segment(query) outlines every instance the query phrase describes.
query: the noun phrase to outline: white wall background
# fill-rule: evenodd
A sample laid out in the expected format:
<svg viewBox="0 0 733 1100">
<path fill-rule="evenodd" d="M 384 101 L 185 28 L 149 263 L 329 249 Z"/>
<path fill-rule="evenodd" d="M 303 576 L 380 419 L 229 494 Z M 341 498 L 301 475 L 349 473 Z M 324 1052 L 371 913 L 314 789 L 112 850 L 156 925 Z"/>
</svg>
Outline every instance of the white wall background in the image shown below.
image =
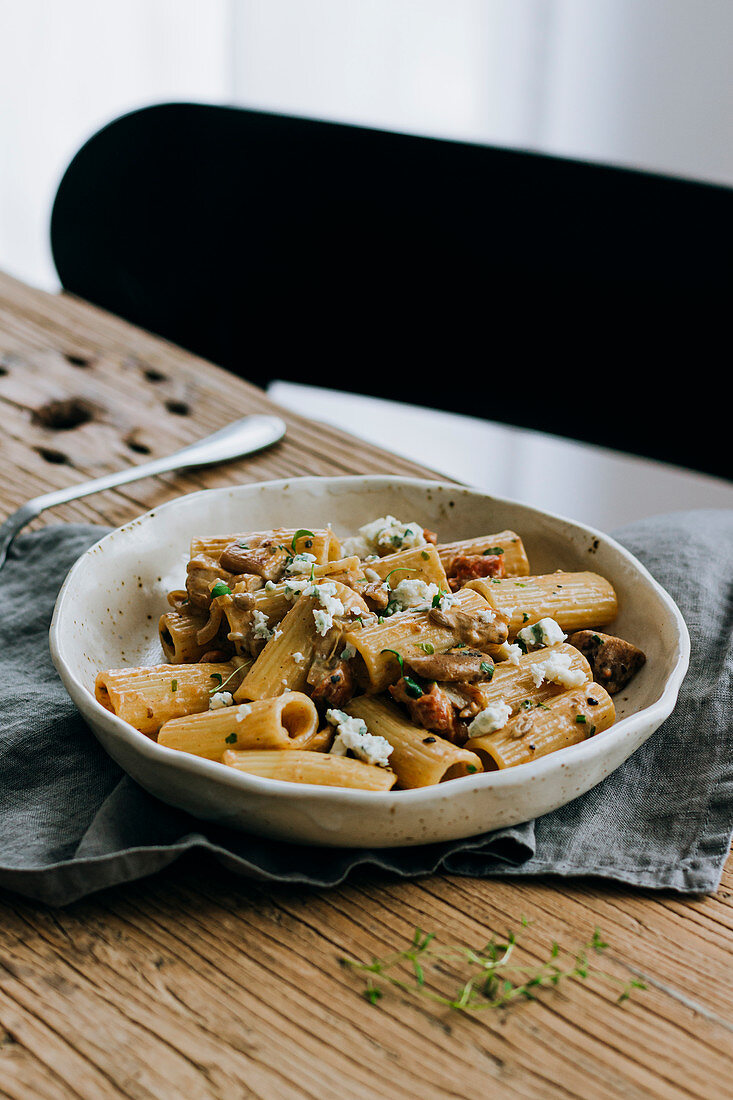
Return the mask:
<svg viewBox="0 0 733 1100">
<path fill-rule="evenodd" d="M 401 130 L 539 150 L 733 184 L 733 3 L 729 0 L 304 0 L 13 0 L 0 0 L 0 267 L 49 290 L 58 286 L 48 249 L 48 218 L 57 183 L 74 152 L 101 125 L 127 110 L 149 103 L 176 99 L 232 103 Z"/>
<path fill-rule="evenodd" d="M 231 92 L 230 0 L 36 0 L 0 0 L 0 268 L 36 285 L 55 290 L 58 285 L 49 250 L 49 216 L 56 189 L 65 168 L 81 144 L 99 128 L 128 109 L 175 98 L 226 102 Z"/>
</svg>

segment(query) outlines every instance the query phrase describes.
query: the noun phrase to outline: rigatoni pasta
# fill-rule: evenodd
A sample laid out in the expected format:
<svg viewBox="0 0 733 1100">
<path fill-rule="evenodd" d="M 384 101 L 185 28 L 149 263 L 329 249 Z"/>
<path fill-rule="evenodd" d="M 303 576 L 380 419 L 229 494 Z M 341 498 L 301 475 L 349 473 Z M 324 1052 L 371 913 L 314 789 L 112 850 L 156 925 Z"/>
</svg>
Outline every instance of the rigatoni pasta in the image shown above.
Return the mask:
<svg viewBox="0 0 733 1100">
<path fill-rule="evenodd" d="M 286 753 L 273 751 L 243 752 L 230 750 L 224 753 L 223 761 L 226 765 L 255 776 L 282 781 L 379 791 L 386 791 L 393 787 L 397 777 L 391 770 L 376 768 L 355 759 L 332 756 L 315 752 L 291 751 Z"/>
<path fill-rule="evenodd" d="M 409 722 L 396 705 L 383 699 L 370 696 L 362 696 L 351 701 L 346 708 L 350 716 L 362 719 L 371 732 L 386 739 L 392 746 L 393 750 L 389 756 L 389 765 L 396 774 L 401 787 L 408 789 L 432 785 L 483 770 L 481 760 L 475 753 L 459 747 L 440 737 L 432 736 Z"/>
<path fill-rule="evenodd" d="M 606 578 L 591 572 L 533 573 L 520 533 L 506 530 L 443 543 L 417 521 L 386 516 L 373 520 L 342 540 L 331 529 L 283 528 L 226 536 L 195 535 L 191 542 L 185 589 L 172 592 L 158 624 L 164 663 L 151 667 L 100 671 L 96 683 L 97 699 L 114 714 L 171 750 L 192 754 L 259 778 L 386 792 L 450 783 L 499 768 L 516 767 L 604 732 L 615 720 L 614 701 L 593 675 L 618 692 L 643 665 L 643 654 L 628 642 L 597 630 L 612 623 L 618 612 L 617 594 Z M 583 652 L 604 654 L 591 665 Z M 583 651 L 567 640 L 573 630 Z"/>
<path fill-rule="evenodd" d="M 614 621 L 618 611 L 616 594 L 610 583 L 599 575 L 591 572 L 557 572 L 550 574 L 524 576 L 520 579 L 514 578 L 475 579 L 468 582 L 467 587 L 480 593 L 494 609 L 507 616 L 510 638 L 514 638 L 522 628 L 547 617 L 554 619 L 563 631 L 574 631 L 590 627 L 599 627 Z"/>
<path fill-rule="evenodd" d="M 465 747 L 480 756 L 487 771 L 494 767 L 501 769 L 532 761 L 557 750 L 583 741 L 607 729 L 615 719 L 615 709 L 612 699 L 601 685 L 591 684 L 558 694 L 555 698 L 537 707 L 532 707 L 516 715 L 495 732 L 470 738 Z"/>
<path fill-rule="evenodd" d="M 319 719 L 317 711 L 311 699 L 303 693 L 289 692 L 278 697 L 219 708 L 215 710 L 170 720 L 163 725 L 158 734 L 158 743 L 170 748 L 177 749 L 210 759 L 220 760 L 227 749 L 235 747 L 239 750 L 303 748 L 312 743 L 318 730 Z"/>
<path fill-rule="evenodd" d="M 232 691 L 246 675 L 249 663 L 201 663 L 182 665 L 163 664 L 151 667 L 113 669 L 98 673 L 95 682 L 95 696 L 103 706 L 143 733 L 150 735 L 155 734 L 165 722 L 175 718 L 209 710 L 213 698 L 226 686 Z"/>
</svg>

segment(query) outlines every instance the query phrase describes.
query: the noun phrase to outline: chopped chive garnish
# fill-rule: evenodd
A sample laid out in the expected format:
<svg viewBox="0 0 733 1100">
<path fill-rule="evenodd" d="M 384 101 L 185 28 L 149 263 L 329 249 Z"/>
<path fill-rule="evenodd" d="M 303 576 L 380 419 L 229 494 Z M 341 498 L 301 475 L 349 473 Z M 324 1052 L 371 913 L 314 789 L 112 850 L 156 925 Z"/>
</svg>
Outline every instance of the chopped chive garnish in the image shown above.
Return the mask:
<svg viewBox="0 0 733 1100">
<path fill-rule="evenodd" d="M 423 643 L 419 643 L 418 648 L 422 650 L 425 654 L 430 655 L 435 654 L 435 649 L 432 643 L 428 642 Z"/>
<path fill-rule="evenodd" d="M 177 691 L 178 686 L 178 682 L 175 678 L 171 682 L 171 691 L 173 692 Z"/>
<path fill-rule="evenodd" d="M 500 555 L 504 553 L 504 549 L 501 547 L 491 547 L 482 552 L 484 556 L 487 555 Z"/>
<path fill-rule="evenodd" d="M 233 744 L 237 742 L 237 734 L 234 732 L 230 733 L 225 739 L 225 743 L 229 744 Z"/>
<path fill-rule="evenodd" d="M 494 665 L 486 661 L 480 663 L 480 671 L 490 679 L 493 675 L 494 671 Z"/>
<path fill-rule="evenodd" d="M 427 560 L 429 559 L 429 554 L 427 551 L 423 550 L 421 554 L 422 559 Z"/>
<path fill-rule="evenodd" d="M 576 723 L 583 724 L 587 723 L 587 717 L 583 714 L 577 714 L 575 719 Z"/>
<path fill-rule="evenodd" d="M 211 589 L 211 594 L 214 598 L 226 595 L 231 595 L 231 590 L 227 584 L 223 580 L 218 580 Z"/>
</svg>

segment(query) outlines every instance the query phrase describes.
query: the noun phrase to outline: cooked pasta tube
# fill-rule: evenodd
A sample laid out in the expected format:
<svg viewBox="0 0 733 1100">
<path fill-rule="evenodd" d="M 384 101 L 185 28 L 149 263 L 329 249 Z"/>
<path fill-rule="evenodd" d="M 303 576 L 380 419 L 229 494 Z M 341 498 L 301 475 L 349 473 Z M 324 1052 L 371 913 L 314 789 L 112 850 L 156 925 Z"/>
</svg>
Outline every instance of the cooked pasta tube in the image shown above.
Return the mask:
<svg viewBox="0 0 733 1100">
<path fill-rule="evenodd" d="M 197 611 L 189 605 L 190 611 L 183 607 L 163 613 L 160 617 L 158 627 L 161 645 L 167 662 L 171 664 L 198 662 L 211 647 L 210 643 L 200 643 L 197 639 L 198 632 L 208 623 L 208 615 Z"/>
<path fill-rule="evenodd" d="M 276 698 L 259 700 L 174 719 L 165 723 L 160 730 L 157 741 L 161 745 L 213 760 L 220 760 L 227 749 L 269 749 L 290 750 L 295 743 L 299 747 L 312 743 L 318 730 L 318 714 L 312 699 L 301 693 L 287 693 Z"/>
<path fill-rule="evenodd" d="M 223 763 L 245 773 L 267 778 L 290 782 L 362 789 L 380 791 L 389 790 L 396 783 L 396 776 L 390 769 L 374 766 L 352 758 L 335 756 L 326 753 L 302 751 L 229 751 L 224 752 Z"/>
<path fill-rule="evenodd" d="M 611 726 L 615 720 L 615 709 L 612 699 L 602 686 L 592 682 L 584 686 L 563 692 L 545 703 L 519 713 L 494 732 L 470 738 L 464 747 L 478 754 L 487 770 L 507 768 L 531 761 L 567 746 L 581 742 Z"/>
<path fill-rule="evenodd" d="M 563 631 L 572 631 L 590 627 L 600 627 L 609 623 L 616 617 L 618 609 L 616 594 L 611 584 L 604 578 L 592 572 L 557 572 L 551 574 L 527 576 L 519 580 L 510 577 L 472 580 L 466 586 L 482 595 L 492 607 L 506 615 L 509 621 L 509 637 L 514 638 L 523 627 L 531 625 L 546 617 L 555 619 Z"/>
<path fill-rule="evenodd" d="M 333 742 L 335 734 L 333 726 L 327 726 L 312 733 L 304 734 L 292 739 L 290 747 L 291 750 L 301 750 L 315 752 L 328 752 Z"/>
<path fill-rule="evenodd" d="M 308 553 L 313 555 L 318 565 L 328 561 L 341 558 L 340 542 L 329 528 L 306 532 L 302 529 L 277 528 L 264 531 L 252 531 L 234 535 L 194 537 L 191 542 L 190 551 L 191 558 L 202 555 L 218 560 L 227 548 L 235 544 L 244 544 L 248 547 L 256 547 L 268 542 L 280 544 L 291 553 Z M 294 540 L 297 533 L 298 539 Z"/>
<path fill-rule="evenodd" d="M 250 671 L 235 695 L 236 702 L 273 697 L 288 691 L 301 691 L 305 689 L 308 675 L 320 635 L 316 615 L 326 615 L 319 626 L 328 628 L 328 609 L 324 608 L 319 595 L 303 593 L 277 627 L 256 659 Z M 344 613 L 369 614 L 367 606 L 355 591 L 337 581 L 325 581 L 335 594 L 333 598 L 341 602 Z"/>
<path fill-rule="evenodd" d="M 386 739 L 393 748 L 389 756 L 389 766 L 395 772 L 400 787 L 408 789 L 432 785 L 484 770 L 481 760 L 474 752 L 457 746 L 409 722 L 398 707 L 385 699 L 372 696 L 362 696 L 352 700 L 343 708 L 346 713 L 364 721 L 369 733 Z"/>
<path fill-rule="evenodd" d="M 220 581 L 231 589 L 243 582 L 252 587 L 260 587 L 268 580 L 279 580 L 287 567 L 292 565 L 297 554 L 304 563 L 320 565 L 341 557 L 340 544 L 329 528 L 314 532 L 303 530 L 275 529 L 270 531 L 217 537 L 194 538 L 191 543 L 190 559 L 187 564 L 186 589 L 190 600 L 198 607 L 207 608 L 211 602 L 213 587 Z"/>
<path fill-rule="evenodd" d="M 103 706 L 143 733 L 153 735 L 169 720 L 207 710 L 213 695 L 221 689 L 232 691 L 242 680 L 252 662 L 244 662 L 240 665 L 228 663 L 166 664 L 148 667 L 112 669 L 98 673 L 95 683 L 95 696 Z"/>
<path fill-rule="evenodd" d="M 496 662 L 491 680 L 477 682 L 470 685 L 470 694 L 476 698 L 477 705 L 484 707 L 500 702 L 509 706 L 513 715 L 521 708 L 547 702 L 566 689 L 562 684 L 546 678 L 536 685 L 537 669 L 555 654 L 567 658 L 568 670 L 571 674 L 583 674 L 587 682 L 592 681 L 592 673 L 588 662 L 578 650 L 564 642 L 529 652 L 521 657 L 516 665 L 508 661 Z"/>
<path fill-rule="evenodd" d="M 437 550 L 444 568 L 449 571 L 452 560 L 459 556 L 476 556 L 498 551 L 502 555 L 506 576 L 523 576 L 529 574 L 529 563 L 522 539 L 514 531 L 506 530 L 499 533 L 438 545 Z"/>
<path fill-rule="evenodd" d="M 431 651 L 444 652 L 453 646 L 465 641 L 457 627 L 434 621 L 434 617 L 427 612 L 407 612 L 394 615 L 379 623 L 349 632 L 347 641 L 358 653 L 364 662 L 365 689 L 372 693 L 380 692 L 400 678 L 401 670 L 396 652 L 407 661 L 411 655 L 419 656 Z M 486 601 L 480 593 L 465 588 L 452 597 L 451 608 L 471 613 L 488 611 Z"/>
<path fill-rule="evenodd" d="M 420 580 L 428 584 L 433 583 L 443 591 L 448 591 L 448 584 L 444 568 L 435 546 L 427 543 L 425 546 L 406 549 L 372 561 L 363 562 L 362 566 L 367 580 L 373 580 L 372 573 L 383 581 L 389 577 L 389 586 L 394 589 L 398 583 L 404 580 Z"/>
</svg>

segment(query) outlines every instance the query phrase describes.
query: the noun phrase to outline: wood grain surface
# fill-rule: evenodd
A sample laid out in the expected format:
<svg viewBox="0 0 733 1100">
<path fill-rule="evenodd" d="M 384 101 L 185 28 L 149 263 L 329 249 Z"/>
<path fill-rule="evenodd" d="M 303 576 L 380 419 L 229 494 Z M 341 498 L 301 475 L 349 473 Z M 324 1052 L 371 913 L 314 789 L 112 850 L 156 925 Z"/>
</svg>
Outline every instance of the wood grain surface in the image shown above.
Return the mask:
<svg viewBox="0 0 733 1100">
<path fill-rule="evenodd" d="M 197 857 L 189 857 L 160 875 L 103 892 L 63 909 L 53 909 L 0 892 L 0 1096 L 14 1100 L 211 1100 L 307 1100 L 485 1098 L 712 1098 L 733 1096 L 733 875 L 730 861 L 717 895 L 697 899 L 640 891 L 598 881 L 477 880 L 440 874 L 406 882 L 377 870 L 361 870 L 338 889 L 256 885 Z M 66 295 L 50 296 L 0 275 L 0 504 L 6 514 L 34 494 L 173 451 L 246 412 L 274 410 L 264 393 L 169 344 Z M 566 983 L 510 1010 L 477 1015 L 450 1010 L 397 991 L 387 993 L 376 1007 L 362 999 L 363 981 L 338 963 L 342 955 L 364 959 L 402 949 L 418 924 L 443 942 L 476 945 L 521 926 L 526 961 L 544 962 L 554 941 L 571 954 L 599 928 L 610 947 L 598 964 L 616 979 L 642 978 L 649 987 L 618 1006 L 616 986 L 593 970 L 585 982 Z M 289 425 L 286 439 L 275 447 L 239 463 L 141 482 L 62 507 L 37 522 L 86 521 L 115 525 L 176 495 L 204 487 L 302 474 L 364 473 L 427 474 L 428 470 L 279 409 Z M 254 353 L 242 340 L 243 372 Z"/>
</svg>

